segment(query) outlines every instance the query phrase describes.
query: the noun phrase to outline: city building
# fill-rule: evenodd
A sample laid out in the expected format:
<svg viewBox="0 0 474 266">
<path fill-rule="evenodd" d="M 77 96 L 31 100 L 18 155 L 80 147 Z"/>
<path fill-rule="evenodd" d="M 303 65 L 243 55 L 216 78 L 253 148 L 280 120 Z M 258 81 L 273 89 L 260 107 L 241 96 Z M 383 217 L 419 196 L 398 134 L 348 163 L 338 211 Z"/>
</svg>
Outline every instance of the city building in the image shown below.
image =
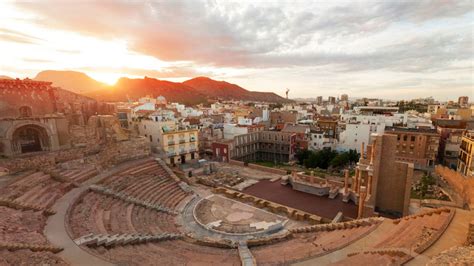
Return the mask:
<svg viewBox="0 0 474 266">
<path fill-rule="evenodd" d="M 385 124 L 381 123 L 372 124 L 364 123 L 349 123 L 345 125 L 344 129 L 339 135 L 339 141 L 337 142 L 336 149 L 341 151 L 356 150 L 360 153 L 360 152 L 364 152 L 360 150 L 361 144 L 366 144 L 370 143 L 370 138 L 373 133 L 377 133 L 382 134 L 385 129 Z"/>
<path fill-rule="evenodd" d="M 296 134 L 296 149 L 299 150 L 303 150 L 308 149 L 309 145 L 309 140 L 310 126 L 306 125 L 294 124 L 285 124 L 284 128 L 280 131 L 283 132 L 292 133 Z"/>
<path fill-rule="evenodd" d="M 320 150 L 325 148 L 334 149 L 336 148 L 336 143 L 337 143 L 336 139 L 329 137 L 328 136 L 325 131 L 322 130 L 312 129 L 311 128 L 309 136 L 310 134 L 309 140 L 308 149 L 315 151 Z"/>
<path fill-rule="evenodd" d="M 178 122 L 171 110 L 158 110 L 152 113 L 148 113 L 142 116 L 135 118 L 133 122 L 133 128 L 137 131 L 140 136 L 146 137 L 149 141 L 150 147 L 156 152 L 170 165 L 183 164 L 191 160 L 199 159 L 199 152 L 198 127 L 183 123 Z"/>
<path fill-rule="evenodd" d="M 179 164 L 183 164 L 192 160 L 195 160 L 199 158 L 198 147 L 199 147 L 198 134 L 198 129 L 190 127 L 178 127 L 176 128 L 167 130 L 163 130 L 159 136 L 161 136 L 161 148 L 164 153 L 166 162 L 171 165 Z"/>
<path fill-rule="evenodd" d="M 455 120 L 443 119 L 437 119 L 433 121 L 436 126 L 438 132 L 440 136 L 440 142 L 438 156 L 440 163 L 452 169 L 457 169 L 459 153 L 460 149 L 462 136 L 466 129 L 474 129 L 474 121 Z"/>
<path fill-rule="evenodd" d="M 336 104 L 336 97 L 330 96 L 328 98 L 328 103 L 333 105 Z"/>
<path fill-rule="evenodd" d="M 270 115 L 270 122 L 271 126 L 279 130 L 283 128 L 286 123 L 291 123 L 296 124 L 298 119 L 298 112 L 296 111 L 277 111 L 275 112 L 271 112 Z"/>
<path fill-rule="evenodd" d="M 462 137 L 461 142 L 457 167 L 457 171 L 465 176 L 470 177 L 474 177 L 474 130 L 465 131 Z"/>
<path fill-rule="evenodd" d="M 416 169 L 425 169 L 434 167 L 438 153 L 440 136 L 435 129 L 410 128 L 394 127 L 385 127 L 385 133 L 397 135 L 396 155 L 396 159 L 405 162 L 413 163 Z"/>
<path fill-rule="evenodd" d="M 467 106 L 469 103 L 469 97 L 467 96 L 460 96 L 458 99 L 458 104 L 461 106 Z"/>
<path fill-rule="evenodd" d="M 230 158 L 246 162 L 263 161 L 267 161 L 279 163 L 288 162 L 294 158 L 296 138 L 296 134 L 292 133 L 273 131 L 260 131 L 237 136 L 234 138 L 232 146 Z"/>
<path fill-rule="evenodd" d="M 321 96 L 317 96 L 316 99 L 316 104 L 318 105 L 322 105 L 323 103 L 323 97 Z"/>
</svg>

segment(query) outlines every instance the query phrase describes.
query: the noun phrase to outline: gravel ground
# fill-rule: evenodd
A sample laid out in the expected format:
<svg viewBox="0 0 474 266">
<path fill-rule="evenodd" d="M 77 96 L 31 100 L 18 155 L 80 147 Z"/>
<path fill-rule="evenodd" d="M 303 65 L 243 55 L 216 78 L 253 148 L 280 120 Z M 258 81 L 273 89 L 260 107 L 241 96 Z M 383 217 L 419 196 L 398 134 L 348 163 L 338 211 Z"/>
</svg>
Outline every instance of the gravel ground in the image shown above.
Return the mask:
<svg viewBox="0 0 474 266">
<path fill-rule="evenodd" d="M 427 265 L 433 266 L 444 265 L 474 265 L 474 246 L 470 245 L 472 246 L 467 246 L 455 247 L 443 252 L 431 259 L 431 261 Z"/>
</svg>

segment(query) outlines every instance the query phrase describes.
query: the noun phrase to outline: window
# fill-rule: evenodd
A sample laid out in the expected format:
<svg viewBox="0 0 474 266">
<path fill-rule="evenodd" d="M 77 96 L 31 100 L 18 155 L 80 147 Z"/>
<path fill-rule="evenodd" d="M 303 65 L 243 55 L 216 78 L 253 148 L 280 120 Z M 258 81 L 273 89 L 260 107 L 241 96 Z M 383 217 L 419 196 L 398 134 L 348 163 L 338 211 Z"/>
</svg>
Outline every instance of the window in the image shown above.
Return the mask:
<svg viewBox="0 0 474 266">
<path fill-rule="evenodd" d="M 19 108 L 20 117 L 31 117 L 32 115 L 32 111 L 31 107 L 27 106 L 23 106 Z"/>
<path fill-rule="evenodd" d="M 152 135 L 149 135 L 150 142 L 154 141 L 153 140 Z"/>
<path fill-rule="evenodd" d="M 404 135 L 403 138 L 404 141 L 407 141 L 407 135 Z"/>
<path fill-rule="evenodd" d="M 413 143 L 416 139 L 416 137 L 415 136 L 411 136 L 411 140 Z"/>
</svg>

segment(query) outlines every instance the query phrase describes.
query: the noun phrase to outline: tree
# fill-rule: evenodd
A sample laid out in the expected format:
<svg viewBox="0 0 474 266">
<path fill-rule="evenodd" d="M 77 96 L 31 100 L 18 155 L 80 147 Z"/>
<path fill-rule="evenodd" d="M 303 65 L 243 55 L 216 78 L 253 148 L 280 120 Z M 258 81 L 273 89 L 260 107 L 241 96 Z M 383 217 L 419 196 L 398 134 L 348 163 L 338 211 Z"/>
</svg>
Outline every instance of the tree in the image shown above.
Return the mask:
<svg viewBox="0 0 474 266">
<path fill-rule="evenodd" d="M 316 152 L 311 153 L 309 157 L 303 161 L 305 167 L 310 168 L 319 168 L 326 169 L 329 167 L 331 160 L 333 160 L 335 156 L 336 158 L 337 152 L 333 151 L 330 149 L 323 149 Z"/>
<path fill-rule="evenodd" d="M 420 181 L 420 193 L 422 197 L 425 197 L 426 193 L 427 194 L 429 186 L 431 186 L 435 184 L 435 180 L 434 177 L 429 174 L 422 176 L 422 177 Z"/>
<path fill-rule="evenodd" d="M 350 149 L 348 152 L 349 162 L 358 162 L 360 157 L 360 155 L 357 151 L 357 150 Z"/>
<path fill-rule="evenodd" d="M 330 161 L 330 165 L 333 167 L 339 167 L 347 165 L 350 161 L 350 156 L 348 152 L 344 152 L 337 155 Z"/>
<path fill-rule="evenodd" d="M 298 164 L 303 165 L 305 160 L 309 158 L 312 153 L 312 152 L 306 149 L 302 150 L 298 150 L 295 155 L 296 159 L 298 160 Z"/>
</svg>

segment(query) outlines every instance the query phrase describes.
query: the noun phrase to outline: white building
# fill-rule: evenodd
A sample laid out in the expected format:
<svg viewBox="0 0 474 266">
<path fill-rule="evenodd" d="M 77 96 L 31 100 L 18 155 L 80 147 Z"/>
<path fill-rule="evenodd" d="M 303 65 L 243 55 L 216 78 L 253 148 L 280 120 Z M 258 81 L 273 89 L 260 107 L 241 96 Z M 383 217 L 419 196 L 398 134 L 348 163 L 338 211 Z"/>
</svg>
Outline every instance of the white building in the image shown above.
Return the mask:
<svg viewBox="0 0 474 266">
<path fill-rule="evenodd" d="M 370 137 L 372 133 L 376 133 L 383 134 L 385 127 L 385 123 L 371 124 L 366 124 L 358 123 L 352 124 L 350 123 L 345 125 L 345 130 L 340 133 L 339 137 L 339 141 L 336 146 L 336 149 L 340 151 L 347 151 L 351 149 L 356 150 L 359 152 L 361 151 L 361 143 L 367 144 L 370 143 Z"/>
<path fill-rule="evenodd" d="M 326 148 L 335 149 L 336 147 L 336 140 L 332 138 L 326 137 L 324 131 L 311 131 L 308 145 L 308 149 L 311 150 L 315 151 L 320 150 Z"/>
<path fill-rule="evenodd" d="M 224 134 L 224 139 L 232 139 L 236 136 L 249 133 L 248 131 L 248 127 L 244 126 L 240 126 L 236 124 L 224 124 L 223 132 Z"/>
</svg>

